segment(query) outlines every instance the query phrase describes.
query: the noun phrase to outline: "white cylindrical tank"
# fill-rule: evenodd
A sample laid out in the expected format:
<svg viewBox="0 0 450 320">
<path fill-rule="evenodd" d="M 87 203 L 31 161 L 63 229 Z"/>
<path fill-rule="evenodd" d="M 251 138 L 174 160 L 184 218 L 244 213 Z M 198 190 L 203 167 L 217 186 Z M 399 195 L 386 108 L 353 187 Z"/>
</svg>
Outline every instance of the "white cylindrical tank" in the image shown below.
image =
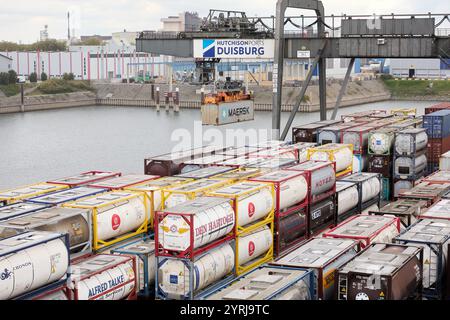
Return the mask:
<svg viewBox="0 0 450 320">
<path fill-rule="evenodd" d="M 369 133 L 367 132 L 359 132 L 345 131 L 344 130 L 343 135 L 342 143 L 347 144 L 351 144 L 354 146 L 354 150 L 360 150 L 360 148 L 364 151 L 365 151 L 367 147 L 368 137 Z M 362 141 L 362 146 L 361 144 Z"/>
<path fill-rule="evenodd" d="M 340 131 L 326 130 L 321 130 L 318 135 L 318 141 L 323 144 L 334 143 L 339 143 L 340 141 Z"/>
<path fill-rule="evenodd" d="M 134 230 L 144 223 L 146 215 L 145 207 L 141 197 L 135 197 L 123 203 L 113 205 L 99 209 L 97 216 L 97 235 L 99 240 L 107 240 L 127 233 Z"/>
<path fill-rule="evenodd" d="M 0 289 L 0 300 L 4 300 L 13 298 L 59 280 L 67 273 L 69 262 L 69 254 L 68 249 L 65 244 L 61 239 L 57 239 L 34 246 L 0 258 L 0 268 L 1 272 Z M 39 235 L 34 235 L 34 239 L 39 239 Z M 31 242 L 33 237 L 26 240 Z"/>
<path fill-rule="evenodd" d="M 299 171 L 311 171 L 311 195 L 316 196 L 328 191 L 334 188 L 336 180 L 336 177 L 333 165 L 328 162 L 324 167 L 324 162 L 319 162 L 310 160 L 288 168 L 288 170 Z"/>
<path fill-rule="evenodd" d="M 306 198 L 308 191 L 308 183 L 305 177 L 298 172 L 285 170 L 278 170 L 255 178 L 255 180 L 259 181 L 276 183 L 280 183 L 279 192 L 279 210 L 283 210 L 297 204 L 301 203 Z"/>
<path fill-rule="evenodd" d="M 224 187 L 213 192 L 212 195 L 217 196 L 226 196 L 237 197 L 237 210 L 239 226 L 244 226 L 257 221 L 267 216 L 272 210 L 274 206 L 274 198 L 272 194 L 271 185 L 267 183 L 263 183 L 250 181 L 243 181 Z"/>
<path fill-rule="evenodd" d="M 394 197 L 396 197 L 403 191 L 412 189 L 414 186 L 414 181 L 406 180 L 399 180 L 394 183 Z"/>
<path fill-rule="evenodd" d="M 235 219 L 235 214 L 230 202 L 225 199 L 210 198 L 204 197 L 186 203 L 174 208 L 168 211 L 172 212 L 176 210 L 187 214 L 191 213 L 195 215 L 193 220 L 194 236 L 193 242 L 194 248 L 197 248 L 214 241 L 228 234 L 234 229 Z M 159 242 L 165 249 L 183 251 L 189 248 L 191 239 L 190 236 L 190 227 L 186 222 L 182 215 L 176 214 L 167 214 L 159 224 L 158 228 Z"/>
<path fill-rule="evenodd" d="M 426 155 L 422 155 L 416 158 L 404 157 L 399 157 L 395 159 L 394 164 L 395 174 L 401 176 L 410 177 L 420 173 L 426 168 L 427 164 L 427 159 Z"/>
<path fill-rule="evenodd" d="M 190 272 L 184 261 L 176 259 L 169 259 L 161 261 L 158 268 L 158 289 L 162 292 L 169 298 L 178 298 L 183 297 L 189 294 L 191 290 L 196 292 L 219 280 L 232 272 L 235 262 L 235 254 L 233 248 L 229 243 L 213 249 L 196 261 L 193 268 L 194 272 L 192 276 L 194 277 L 194 288 L 190 288 Z"/>
<path fill-rule="evenodd" d="M 368 157 L 365 155 L 354 155 L 353 158 L 353 173 L 365 172 L 368 167 Z"/>
<path fill-rule="evenodd" d="M 374 132 L 370 135 L 368 144 L 369 148 L 372 153 L 380 155 L 389 154 L 393 145 L 394 141 L 394 132 L 385 130 L 381 130 L 377 132 Z"/>
<path fill-rule="evenodd" d="M 347 182 L 338 182 L 336 187 L 338 211 L 338 216 L 354 208 L 358 205 L 359 199 L 359 195 L 357 185 L 353 183 Z M 343 188 L 340 192 L 340 188 Z"/>
<path fill-rule="evenodd" d="M 330 153 L 323 151 L 314 151 L 310 158 L 311 160 L 324 161 L 332 161 L 336 162 L 336 172 L 340 172 L 345 170 L 353 164 L 353 154 L 350 148 L 342 148 L 333 152 L 333 158 L 335 159 L 330 158 Z"/>
<path fill-rule="evenodd" d="M 399 154 L 404 155 L 411 155 L 415 152 L 419 151 L 427 147 L 428 140 L 428 136 L 426 131 L 419 132 L 424 129 L 410 129 L 400 133 L 396 136 L 395 143 L 395 149 Z"/>
<path fill-rule="evenodd" d="M 133 280 L 135 279 L 135 272 L 133 268 L 133 264 L 130 260 L 129 262 L 122 264 L 98 274 L 96 274 L 89 278 L 78 282 L 78 300 L 87 300 L 95 298 L 95 300 L 120 300 L 126 298 L 135 288 L 135 284 Z M 131 282 L 123 286 L 118 286 L 129 281 Z M 103 295 L 100 293 L 110 291 L 112 288 L 113 290 Z"/>
<path fill-rule="evenodd" d="M 253 260 L 266 253 L 270 248 L 273 244 L 273 235 L 271 231 L 268 227 L 263 227 L 247 235 L 240 236 L 238 240 L 238 261 L 241 266 Z"/>
<path fill-rule="evenodd" d="M 362 188 L 361 192 L 362 192 L 361 196 L 362 200 L 363 203 L 376 197 L 380 194 L 381 188 L 381 184 L 380 179 L 376 178 L 378 177 L 374 177 L 362 182 Z"/>
</svg>

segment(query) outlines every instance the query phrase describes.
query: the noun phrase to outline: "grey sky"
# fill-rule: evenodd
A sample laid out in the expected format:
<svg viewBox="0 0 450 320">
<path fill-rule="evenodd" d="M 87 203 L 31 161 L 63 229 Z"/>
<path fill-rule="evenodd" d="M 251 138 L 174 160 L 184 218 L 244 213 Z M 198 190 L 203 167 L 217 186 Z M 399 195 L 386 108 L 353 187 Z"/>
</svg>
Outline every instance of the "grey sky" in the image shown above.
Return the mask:
<svg viewBox="0 0 450 320">
<path fill-rule="evenodd" d="M 76 22 L 78 29 L 76 33 L 85 35 L 96 34 L 108 35 L 113 32 L 125 29 L 129 31 L 153 30 L 161 27 L 160 18 L 171 15 L 175 15 L 183 11 L 197 11 L 201 16 L 205 16 L 210 8 L 246 11 L 249 16 L 260 15 L 269 16 L 275 13 L 276 0 L 230 0 L 226 1 L 212 0 L 193 0 L 189 1 L 175 0 L 37 0 L 18 0 L 16 1 L 2 1 L 0 15 L 1 26 L 0 31 L 0 40 L 31 42 L 38 40 L 40 31 L 46 23 L 49 27 L 50 37 L 64 39 L 67 34 L 67 24 L 66 15 L 68 10 L 78 12 L 80 17 Z M 326 14 L 358 14 L 419 13 L 444 13 L 449 11 L 448 0 L 365 0 L 322 0 L 325 6 Z"/>
</svg>

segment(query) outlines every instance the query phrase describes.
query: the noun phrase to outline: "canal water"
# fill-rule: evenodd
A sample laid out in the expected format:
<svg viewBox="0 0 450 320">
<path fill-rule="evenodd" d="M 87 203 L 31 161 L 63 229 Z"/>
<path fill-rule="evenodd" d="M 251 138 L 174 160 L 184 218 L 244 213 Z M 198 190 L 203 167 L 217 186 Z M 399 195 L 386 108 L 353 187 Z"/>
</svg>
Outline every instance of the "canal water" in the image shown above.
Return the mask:
<svg viewBox="0 0 450 320">
<path fill-rule="evenodd" d="M 145 108 L 95 106 L 89 107 L 31 112 L 22 114 L 12 114 L 0 115 L 0 189 L 8 188 L 66 176 L 89 170 L 116 170 L 125 173 L 143 173 L 144 158 L 168 152 L 180 142 L 171 140 L 172 132 L 179 138 L 188 136 L 196 130 L 194 122 L 200 120 L 200 110 L 192 110 L 182 109 L 179 114 L 162 111 L 158 113 L 152 108 Z M 387 101 L 340 109 L 339 115 L 373 109 L 387 109 L 403 107 L 416 107 L 419 114 L 423 114 L 424 108 L 433 104 L 432 102 Z M 257 112 L 254 121 L 245 122 L 214 128 L 225 134 L 226 129 L 267 129 L 271 127 L 271 112 Z M 298 113 L 293 125 L 303 124 L 319 120 L 319 113 Z M 282 113 L 282 128 L 288 117 L 289 113 Z M 289 134 L 287 140 L 291 139 Z"/>
</svg>

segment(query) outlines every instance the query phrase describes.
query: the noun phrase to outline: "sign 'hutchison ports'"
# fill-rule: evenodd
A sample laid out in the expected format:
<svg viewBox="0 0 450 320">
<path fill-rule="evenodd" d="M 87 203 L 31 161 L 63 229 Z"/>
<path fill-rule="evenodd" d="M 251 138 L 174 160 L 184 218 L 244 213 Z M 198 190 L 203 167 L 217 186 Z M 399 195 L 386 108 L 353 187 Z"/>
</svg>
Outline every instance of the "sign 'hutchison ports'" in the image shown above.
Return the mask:
<svg viewBox="0 0 450 320">
<path fill-rule="evenodd" d="M 270 59 L 274 58 L 274 39 L 199 39 L 193 41 L 193 48 L 194 58 L 226 58 L 253 59 Z"/>
</svg>

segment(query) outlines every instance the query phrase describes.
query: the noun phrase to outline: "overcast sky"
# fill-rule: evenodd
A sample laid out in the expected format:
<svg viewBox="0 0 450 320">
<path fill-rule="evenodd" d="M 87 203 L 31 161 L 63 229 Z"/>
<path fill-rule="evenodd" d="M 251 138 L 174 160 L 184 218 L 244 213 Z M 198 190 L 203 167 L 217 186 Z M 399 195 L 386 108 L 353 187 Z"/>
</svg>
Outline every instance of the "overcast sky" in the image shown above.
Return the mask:
<svg viewBox="0 0 450 320">
<path fill-rule="evenodd" d="M 153 30 L 161 27 L 160 18 L 176 14 L 183 11 L 197 11 L 201 17 L 205 16 L 210 8 L 246 11 L 248 16 L 269 16 L 275 14 L 275 8 L 276 0 L 229 0 L 225 1 L 215 0 L 72 0 L 23 0 L 9 1 L 3 0 L 1 4 L 0 19 L 0 40 L 17 41 L 24 43 L 34 42 L 39 39 L 39 32 L 47 23 L 50 37 L 62 39 L 67 38 L 67 11 L 74 12 L 74 20 L 77 36 L 94 34 L 109 35 L 113 32 L 125 29 L 129 31 Z M 397 13 L 443 13 L 449 11 L 449 0 L 323 0 L 326 15 L 335 14 L 387 14 L 392 12 Z"/>
</svg>

